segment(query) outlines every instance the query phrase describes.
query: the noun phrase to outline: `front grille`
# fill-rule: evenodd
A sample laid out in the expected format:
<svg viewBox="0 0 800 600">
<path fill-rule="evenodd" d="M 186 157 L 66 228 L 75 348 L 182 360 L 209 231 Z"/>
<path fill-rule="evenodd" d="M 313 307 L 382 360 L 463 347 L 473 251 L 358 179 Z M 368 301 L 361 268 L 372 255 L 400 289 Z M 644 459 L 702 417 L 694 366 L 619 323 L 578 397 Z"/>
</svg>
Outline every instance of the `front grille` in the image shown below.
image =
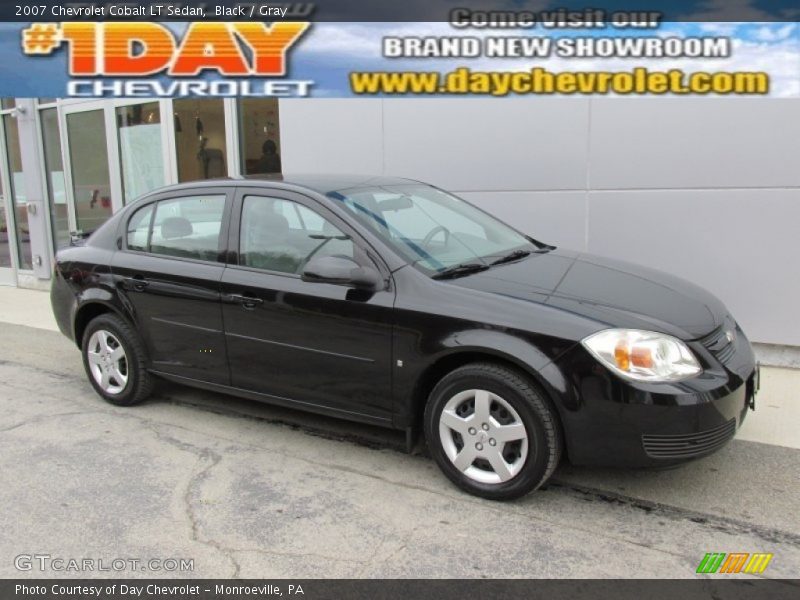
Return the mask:
<svg viewBox="0 0 800 600">
<path fill-rule="evenodd" d="M 726 423 L 714 429 L 696 433 L 672 435 L 642 435 L 642 441 L 645 451 L 650 457 L 662 459 L 673 458 L 688 458 L 705 454 L 713 451 L 719 448 L 729 441 L 736 433 L 736 419 L 731 419 Z"/>
<path fill-rule="evenodd" d="M 735 343 L 736 336 L 738 335 L 735 325 L 729 324 L 724 324 L 705 337 L 698 341 L 715 356 L 720 362 L 725 363 L 732 357 L 736 350 Z M 734 336 L 734 341 L 730 341 L 726 334 L 730 331 Z"/>
</svg>

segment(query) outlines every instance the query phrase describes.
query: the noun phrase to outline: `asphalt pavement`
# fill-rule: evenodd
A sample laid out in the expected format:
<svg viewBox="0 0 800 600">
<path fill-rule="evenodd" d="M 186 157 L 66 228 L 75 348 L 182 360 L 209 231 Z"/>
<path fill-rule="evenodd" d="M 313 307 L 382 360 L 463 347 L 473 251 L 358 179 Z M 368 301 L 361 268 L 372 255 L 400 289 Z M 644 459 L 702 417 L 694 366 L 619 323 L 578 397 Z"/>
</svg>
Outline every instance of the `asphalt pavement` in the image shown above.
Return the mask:
<svg viewBox="0 0 800 600">
<path fill-rule="evenodd" d="M 497 503 L 470 497 L 450 485 L 420 447 L 412 456 L 404 453 L 400 434 L 166 384 L 142 406 L 125 409 L 103 403 L 86 381 L 77 348 L 57 332 L 6 323 L 0 324 L 0 453 L 2 534 L 0 538 L 0 577 L 451 577 L 647 577 L 690 578 L 707 552 L 769 552 L 775 555 L 762 577 L 795 578 L 800 570 L 800 520 L 797 511 L 800 469 L 800 449 L 737 439 L 713 456 L 670 470 L 594 470 L 561 465 L 548 487 L 515 502 Z M 91 559 L 108 567 L 116 558 L 126 561 L 122 570 L 79 572 L 64 570 L 18 570 L 20 556 L 46 555 L 52 559 Z M 189 559 L 193 570 L 157 571 L 135 561 Z"/>
</svg>

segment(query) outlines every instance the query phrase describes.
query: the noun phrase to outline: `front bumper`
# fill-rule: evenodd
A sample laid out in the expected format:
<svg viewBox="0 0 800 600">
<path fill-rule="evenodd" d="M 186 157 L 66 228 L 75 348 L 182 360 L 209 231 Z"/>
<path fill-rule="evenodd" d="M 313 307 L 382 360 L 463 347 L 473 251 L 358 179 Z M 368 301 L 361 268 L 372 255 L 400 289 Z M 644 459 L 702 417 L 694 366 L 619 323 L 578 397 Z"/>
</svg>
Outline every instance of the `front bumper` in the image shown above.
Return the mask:
<svg viewBox="0 0 800 600">
<path fill-rule="evenodd" d="M 721 350 L 705 338 L 689 344 L 705 369 L 701 375 L 682 382 L 665 384 L 634 383 L 620 379 L 596 361 L 582 346 L 578 345 L 558 362 L 562 372 L 570 374 L 573 401 L 562 407 L 561 414 L 566 434 L 568 455 L 572 464 L 632 467 L 667 466 L 713 453 L 732 439 L 744 420 L 748 409 L 753 408 L 759 380 L 759 372 L 749 342 L 742 331 L 737 328 L 736 340 L 728 344 Z"/>
</svg>

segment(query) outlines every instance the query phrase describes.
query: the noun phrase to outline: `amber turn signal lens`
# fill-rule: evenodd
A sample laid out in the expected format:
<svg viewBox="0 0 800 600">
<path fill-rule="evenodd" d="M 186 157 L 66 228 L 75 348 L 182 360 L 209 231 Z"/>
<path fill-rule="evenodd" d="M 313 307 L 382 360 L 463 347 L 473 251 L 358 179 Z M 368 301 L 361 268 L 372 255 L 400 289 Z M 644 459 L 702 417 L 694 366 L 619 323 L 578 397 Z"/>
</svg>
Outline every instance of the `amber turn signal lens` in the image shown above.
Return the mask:
<svg viewBox="0 0 800 600">
<path fill-rule="evenodd" d="M 625 340 L 619 342 L 615 348 L 614 355 L 616 363 L 618 368 L 624 371 L 629 371 L 631 366 L 643 368 L 653 368 L 654 363 L 652 353 L 649 347 L 636 347 L 630 348 Z"/>
<path fill-rule="evenodd" d="M 624 371 L 630 371 L 630 355 L 626 340 L 622 340 L 615 346 L 614 356 L 618 368 Z"/>
</svg>

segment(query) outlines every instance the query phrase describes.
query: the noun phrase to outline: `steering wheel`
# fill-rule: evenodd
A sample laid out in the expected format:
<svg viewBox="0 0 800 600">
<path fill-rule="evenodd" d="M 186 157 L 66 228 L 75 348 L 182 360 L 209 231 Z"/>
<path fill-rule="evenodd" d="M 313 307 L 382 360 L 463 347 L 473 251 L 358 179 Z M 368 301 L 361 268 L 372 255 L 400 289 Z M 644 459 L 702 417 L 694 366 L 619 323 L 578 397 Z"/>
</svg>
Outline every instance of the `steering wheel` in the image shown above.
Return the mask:
<svg viewBox="0 0 800 600">
<path fill-rule="evenodd" d="M 435 227 L 427 234 L 422 242 L 422 247 L 427 249 L 435 236 L 437 234 L 440 232 L 445 232 L 445 237 L 444 242 L 446 247 L 449 244 L 450 232 L 446 227 L 439 225 Z"/>
</svg>

